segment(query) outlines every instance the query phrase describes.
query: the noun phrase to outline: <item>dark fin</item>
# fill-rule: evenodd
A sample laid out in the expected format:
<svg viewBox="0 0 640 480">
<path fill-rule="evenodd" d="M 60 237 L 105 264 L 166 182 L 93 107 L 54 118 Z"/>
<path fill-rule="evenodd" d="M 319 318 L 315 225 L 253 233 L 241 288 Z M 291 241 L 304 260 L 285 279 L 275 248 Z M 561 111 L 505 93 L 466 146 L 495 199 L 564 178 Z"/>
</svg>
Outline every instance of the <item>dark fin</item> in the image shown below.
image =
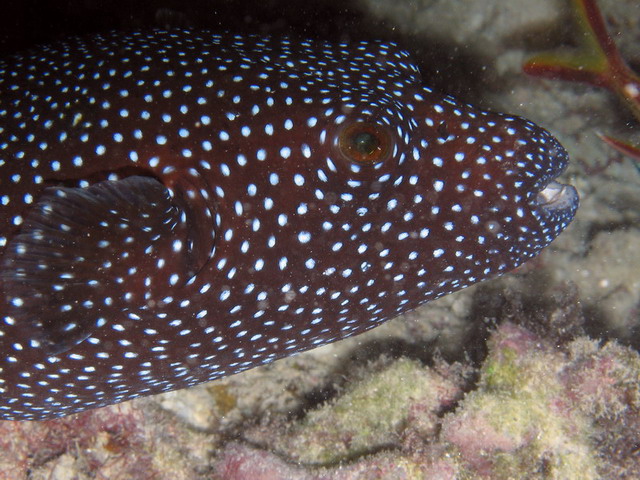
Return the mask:
<svg viewBox="0 0 640 480">
<path fill-rule="evenodd" d="M 193 226 L 192 213 L 183 207 L 184 199 L 178 199 L 159 181 L 146 177 L 130 177 L 122 180 L 101 182 L 87 188 L 48 188 L 27 216 L 19 234 L 9 243 L 0 271 L 9 314 L 15 322 L 33 330 L 32 341 L 52 355 L 62 353 L 89 337 L 100 325 L 135 321 L 148 306 L 159 303 L 175 289 L 180 288 L 207 258 L 201 252 L 210 246 L 200 247 L 187 231 Z"/>
</svg>

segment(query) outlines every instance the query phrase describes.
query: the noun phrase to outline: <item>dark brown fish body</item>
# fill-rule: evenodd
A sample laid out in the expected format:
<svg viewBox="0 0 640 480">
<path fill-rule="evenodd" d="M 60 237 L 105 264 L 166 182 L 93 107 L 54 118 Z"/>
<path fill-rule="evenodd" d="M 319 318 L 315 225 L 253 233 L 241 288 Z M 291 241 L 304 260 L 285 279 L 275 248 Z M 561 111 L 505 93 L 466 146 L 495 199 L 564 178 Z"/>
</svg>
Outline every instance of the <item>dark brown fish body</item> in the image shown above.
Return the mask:
<svg viewBox="0 0 640 480">
<path fill-rule="evenodd" d="M 548 245 L 570 222 L 578 205 L 574 188 L 552 181 L 567 165 L 567 154 L 551 135 L 524 119 L 480 111 L 434 93 L 420 84 L 419 74 L 407 54 L 383 42 L 333 44 L 179 31 L 93 37 L 6 60 L 0 67 L 0 418 L 29 420 L 54 417 L 211 380 L 364 331 L 428 301 L 516 267 Z"/>
</svg>

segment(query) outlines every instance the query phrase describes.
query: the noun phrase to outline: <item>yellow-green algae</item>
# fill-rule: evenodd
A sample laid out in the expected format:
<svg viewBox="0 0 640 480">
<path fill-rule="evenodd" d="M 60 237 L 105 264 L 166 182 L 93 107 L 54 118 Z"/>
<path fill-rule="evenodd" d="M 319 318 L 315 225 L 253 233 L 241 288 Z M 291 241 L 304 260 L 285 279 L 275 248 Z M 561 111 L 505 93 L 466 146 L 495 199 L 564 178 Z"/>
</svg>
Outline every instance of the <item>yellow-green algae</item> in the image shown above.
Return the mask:
<svg viewBox="0 0 640 480">
<path fill-rule="evenodd" d="M 461 393 L 453 378 L 448 380 L 432 369 L 426 368 L 418 362 L 410 359 L 399 359 L 357 383 L 338 398 L 307 414 L 303 421 L 294 427 L 283 447 L 287 454 L 300 462 L 308 464 L 330 464 L 355 458 L 367 453 L 372 453 L 396 443 L 398 435 L 408 422 L 412 421 L 412 428 L 423 430 L 425 435 L 432 433 L 436 425 L 436 412 L 443 403 L 451 403 Z"/>
</svg>

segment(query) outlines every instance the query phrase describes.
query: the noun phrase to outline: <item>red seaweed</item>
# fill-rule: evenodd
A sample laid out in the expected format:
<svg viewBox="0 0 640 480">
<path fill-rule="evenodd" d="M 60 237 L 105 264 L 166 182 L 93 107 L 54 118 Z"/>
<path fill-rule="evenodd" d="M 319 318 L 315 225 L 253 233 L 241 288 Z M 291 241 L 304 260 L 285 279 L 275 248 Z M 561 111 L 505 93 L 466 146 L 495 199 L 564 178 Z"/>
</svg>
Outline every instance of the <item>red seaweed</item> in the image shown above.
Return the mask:
<svg viewBox="0 0 640 480">
<path fill-rule="evenodd" d="M 529 59 L 523 66 L 523 71 L 529 75 L 561 80 L 586 83 L 607 89 L 617 94 L 640 121 L 640 77 L 631 70 L 622 57 L 612 38 L 608 33 L 601 13 L 595 0 L 571 0 L 580 32 L 577 36 L 579 48 L 569 51 L 564 50 L 541 53 Z M 636 167 L 640 172 L 640 147 L 606 135 L 599 135 L 602 140 L 622 154 L 632 159 Z"/>
</svg>

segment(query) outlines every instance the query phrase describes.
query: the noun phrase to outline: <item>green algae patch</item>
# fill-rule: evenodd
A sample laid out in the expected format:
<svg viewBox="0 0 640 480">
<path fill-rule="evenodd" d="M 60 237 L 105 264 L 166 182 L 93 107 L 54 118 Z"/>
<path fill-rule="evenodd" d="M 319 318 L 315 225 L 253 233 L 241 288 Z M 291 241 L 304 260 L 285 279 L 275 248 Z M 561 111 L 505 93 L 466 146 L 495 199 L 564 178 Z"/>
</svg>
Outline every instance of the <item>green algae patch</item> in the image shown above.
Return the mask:
<svg viewBox="0 0 640 480">
<path fill-rule="evenodd" d="M 409 423 L 414 431 L 420 431 L 425 435 L 433 433 L 437 423 L 437 414 L 444 406 L 449 405 L 462 393 L 454 378 L 446 379 L 439 373 L 412 360 L 400 359 L 364 378 L 339 397 L 317 409 L 309 412 L 302 422 L 294 427 L 282 448 L 298 461 L 309 464 L 330 464 L 351 459 L 395 445 L 399 436 Z"/>
<path fill-rule="evenodd" d="M 520 382 L 520 376 L 522 372 L 515 361 L 517 355 L 515 351 L 511 349 L 505 349 L 501 359 L 492 359 L 485 364 L 482 378 L 486 389 L 499 391 L 501 390 L 508 391 L 512 390 L 514 386 Z"/>
</svg>

